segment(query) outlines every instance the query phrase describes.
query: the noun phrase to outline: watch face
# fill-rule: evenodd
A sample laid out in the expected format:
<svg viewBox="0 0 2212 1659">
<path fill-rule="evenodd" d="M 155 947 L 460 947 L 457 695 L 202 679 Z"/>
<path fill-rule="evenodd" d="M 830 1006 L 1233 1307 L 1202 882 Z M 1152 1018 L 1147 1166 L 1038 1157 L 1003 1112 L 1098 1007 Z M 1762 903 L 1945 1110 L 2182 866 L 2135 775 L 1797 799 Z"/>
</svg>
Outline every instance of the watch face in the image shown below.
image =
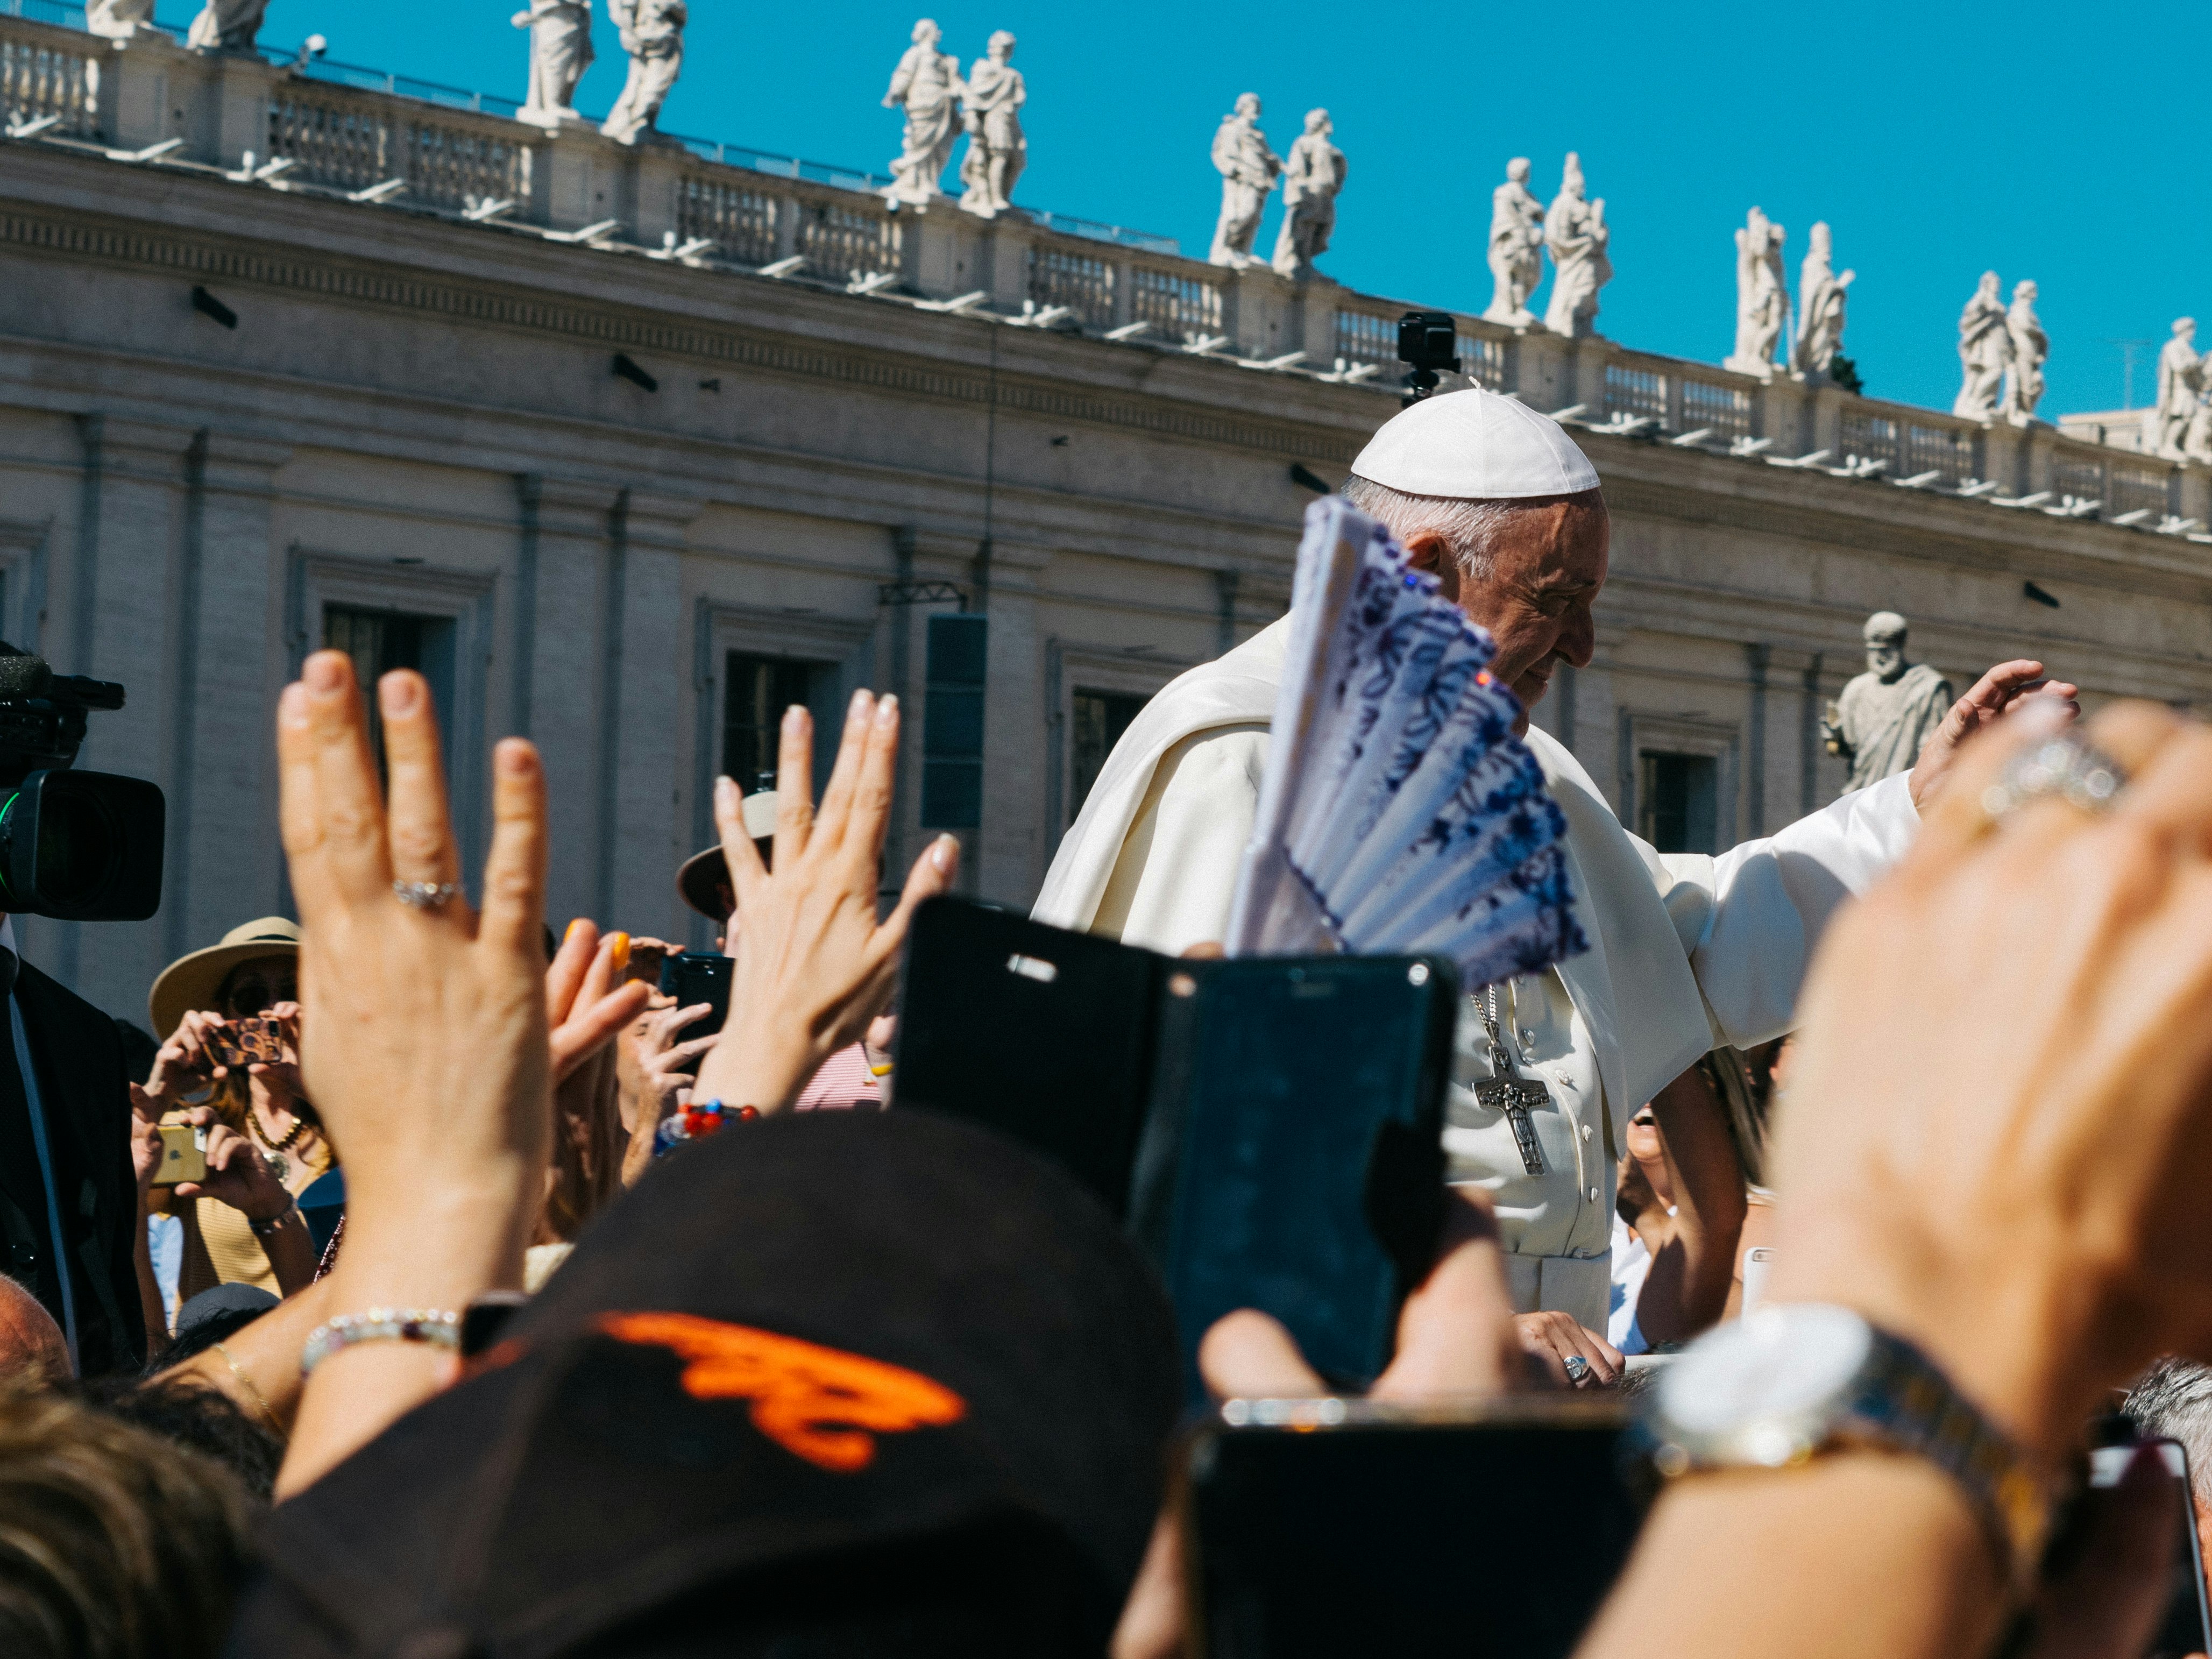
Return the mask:
<svg viewBox="0 0 2212 1659">
<path fill-rule="evenodd" d="M 1843 1308 L 1786 1304 L 1763 1308 L 1731 1324 L 1722 1326 L 1688 1351 L 1669 1369 L 1658 1390 L 1660 1414 L 1667 1431 L 1701 1441 L 1751 1439 L 1738 1449 L 1762 1462 L 1785 1462 L 1802 1437 L 1796 1431 L 1826 1419 L 1866 1364 L 1874 1342 L 1871 1329 L 1861 1317 Z"/>
</svg>

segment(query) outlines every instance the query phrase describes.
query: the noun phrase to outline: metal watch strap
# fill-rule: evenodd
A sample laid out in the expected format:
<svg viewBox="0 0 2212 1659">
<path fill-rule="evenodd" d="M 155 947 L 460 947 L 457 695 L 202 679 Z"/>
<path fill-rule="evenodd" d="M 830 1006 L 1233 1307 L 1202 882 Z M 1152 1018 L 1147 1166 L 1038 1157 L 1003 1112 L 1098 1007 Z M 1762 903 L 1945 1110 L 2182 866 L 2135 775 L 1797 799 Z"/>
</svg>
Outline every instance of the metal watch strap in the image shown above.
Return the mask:
<svg viewBox="0 0 2212 1659">
<path fill-rule="evenodd" d="M 1948 1474 L 1962 1491 L 2008 1567 L 2009 1579 L 2017 1590 L 2031 1583 L 2039 1571 L 2058 1495 L 2004 1434 L 1916 1346 L 1869 1324 L 1872 1347 L 1812 1454 L 1846 1449 L 1883 1449 L 1922 1457 Z M 1762 1460 L 1755 1456 L 1699 1458 L 1668 1437 L 1662 1420 L 1647 1425 L 1654 1439 L 1653 1462 L 1669 1479 L 1705 1469 L 1784 1467 L 1802 1458 Z"/>
</svg>

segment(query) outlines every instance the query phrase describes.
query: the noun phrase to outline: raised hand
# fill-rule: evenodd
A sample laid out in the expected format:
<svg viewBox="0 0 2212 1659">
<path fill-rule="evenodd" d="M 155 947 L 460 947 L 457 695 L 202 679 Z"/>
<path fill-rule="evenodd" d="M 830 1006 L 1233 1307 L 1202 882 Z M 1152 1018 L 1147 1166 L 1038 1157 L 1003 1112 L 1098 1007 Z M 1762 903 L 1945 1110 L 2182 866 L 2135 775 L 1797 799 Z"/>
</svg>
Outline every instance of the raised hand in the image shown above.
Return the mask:
<svg viewBox="0 0 2212 1659">
<path fill-rule="evenodd" d="M 2034 697 L 2055 698 L 2070 718 L 2079 716 L 2078 687 L 2071 683 L 2043 679 L 2043 663 L 2032 659 L 2014 659 L 1992 667 L 1952 707 L 1935 734 L 1924 744 L 1910 776 L 1909 787 L 1916 809 L 1925 812 L 1956 759 L 1961 744 Z"/>
<path fill-rule="evenodd" d="M 555 1082 L 564 1081 L 646 1007 L 653 994 L 653 986 L 642 980 L 623 978 L 629 960 L 629 938 L 625 933 L 602 934 L 590 920 L 573 921 L 562 944 L 544 975 Z"/>
<path fill-rule="evenodd" d="M 461 869 L 447 806 L 439 737 L 427 683 L 410 670 L 386 675 L 378 688 L 389 777 L 389 805 L 380 792 L 349 659 L 330 650 L 315 653 L 279 700 L 277 722 L 283 837 L 305 936 L 300 957 L 305 1082 L 346 1163 L 347 1243 L 326 1285 L 333 1312 L 398 1307 L 458 1311 L 488 1289 L 520 1287 L 523 1249 L 544 1191 L 552 1126 L 547 976 L 543 945 L 547 806 L 538 751 L 520 738 L 500 743 L 491 765 L 493 829 L 479 913 L 459 892 L 428 908 L 404 903 L 394 884 L 458 884 Z M 419 1344 L 378 1343 L 344 1348 L 313 1373 L 278 1488 L 295 1492 L 437 1387 L 451 1368 Z"/>
<path fill-rule="evenodd" d="M 950 836 L 939 836 L 915 863 L 894 913 L 878 921 L 879 864 L 890 807 L 899 722 L 897 700 L 862 690 L 851 702 L 836 761 L 817 814 L 811 802 L 811 720 L 804 707 L 791 707 L 781 722 L 773 875 L 764 867 L 743 823 L 740 791 L 730 778 L 717 779 L 714 812 L 737 896 L 735 963 L 726 1036 L 702 1065 L 694 1096 L 771 1113 L 787 1105 L 828 1056 L 857 1041 L 888 1000 L 899 954 L 915 906 L 949 888 L 957 866 L 958 845 Z"/>
</svg>

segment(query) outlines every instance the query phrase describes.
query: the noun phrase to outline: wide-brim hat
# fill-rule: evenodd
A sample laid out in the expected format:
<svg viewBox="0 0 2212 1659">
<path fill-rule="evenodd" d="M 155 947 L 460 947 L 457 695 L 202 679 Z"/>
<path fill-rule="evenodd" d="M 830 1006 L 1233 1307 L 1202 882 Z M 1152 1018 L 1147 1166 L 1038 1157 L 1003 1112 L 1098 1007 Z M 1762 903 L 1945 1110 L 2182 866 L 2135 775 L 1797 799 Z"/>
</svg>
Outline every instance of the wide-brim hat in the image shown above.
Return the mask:
<svg viewBox="0 0 2212 1659">
<path fill-rule="evenodd" d="M 720 842 L 685 860 L 676 873 L 679 896 L 690 908 L 718 922 L 726 921 L 732 911 L 722 898 L 722 888 L 734 891 L 735 883 L 730 877 Z M 769 865 L 778 799 L 775 790 L 762 790 L 744 798 L 741 808 L 746 830 L 753 840 L 765 866 Z"/>
<path fill-rule="evenodd" d="M 189 954 L 169 964 L 155 981 L 149 995 L 149 1014 L 157 1041 L 166 1041 L 189 1010 L 210 1008 L 226 975 L 240 963 L 264 957 L 286 956 L 296 958 L 303 935 L 298 924 L 282 916 L 267 916 L 233 927 L 217 945 Z"/>
<path fill-rule="evenodd" d="M 473 1654 L 809 1655 L 1103 1653 L 1156 1519 L 1177 1396 L 1173 1317 L 1151 1267 L 1111 1215 L 1064 1172 L 1012 1142 L 936 1112 L 786 1114 L 731 1127 L 672 1156 L 595 1219 L 565 1264 L 458 1384 L 411 1411 L 287 1505 L 226 1650 L 243 1659 Z M 917 1638 L 963 1601 L 985 1626 L 1059 1625 L 1065 1641 L 928 1643 Z"/>
</svg>

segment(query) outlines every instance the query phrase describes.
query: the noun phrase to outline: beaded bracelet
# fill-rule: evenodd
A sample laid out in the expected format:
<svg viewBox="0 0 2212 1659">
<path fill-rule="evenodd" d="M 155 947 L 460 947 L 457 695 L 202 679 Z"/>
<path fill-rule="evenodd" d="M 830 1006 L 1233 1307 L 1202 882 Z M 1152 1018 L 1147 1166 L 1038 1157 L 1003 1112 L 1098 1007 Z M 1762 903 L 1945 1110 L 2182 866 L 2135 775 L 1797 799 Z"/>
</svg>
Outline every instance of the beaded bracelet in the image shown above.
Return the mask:
<svg viewBox="0 0 2212 1659">
<path fill-rule="evenodd" d="M 363 1342 L 389 1340 L 419 1343 L 456 1352 L 459 1346 L 459 1314 L 445 1310 L 372 1308 L 362 1313 L 337 1316 L 315 1328 L 307 1339 L 301 1352 L 301 1368 L 303 1378 L 325 1359 L 343 1348 Z"/>
<path fill-rule="evenodd" d="M 749 1121 L 760 1117 L 758 1109 L 750 1105 L 731 1108 L 718 1098 L 703 1103 L 696 1103 L 671 1115 L 660 1124 L 655 1133 L 654 1158 L 663 1157 L 686 1141 L 717 1132 L 729 1121 Z"/>
</svg>

